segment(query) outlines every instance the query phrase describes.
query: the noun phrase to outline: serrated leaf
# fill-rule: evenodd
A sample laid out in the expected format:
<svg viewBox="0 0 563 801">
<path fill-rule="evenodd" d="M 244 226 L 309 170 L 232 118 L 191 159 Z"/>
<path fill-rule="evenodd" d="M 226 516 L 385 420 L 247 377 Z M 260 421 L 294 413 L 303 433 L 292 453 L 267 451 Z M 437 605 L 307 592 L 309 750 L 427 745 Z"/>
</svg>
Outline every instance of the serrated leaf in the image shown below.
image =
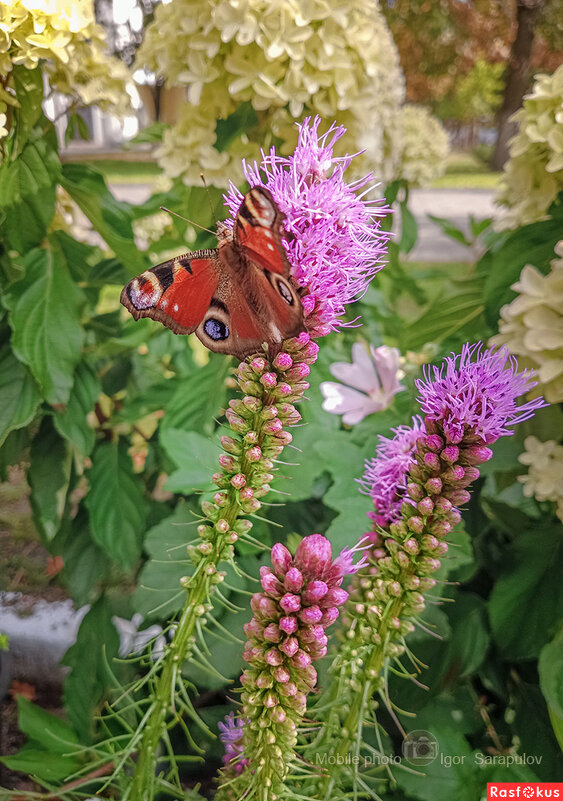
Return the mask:
<svg viewBox="0 0 563 801">
<path fill-rule="evenodd" d="M 94 714 L 100 706 L 112 680 L 108 672 L 108 665 L 112 668 L 112 661 L 117 655 L 119 644 L 119 636 L 111 619 L 113 612 L 107 600 L 103 596 L 91 608 L 82 621 L 77 634 L 76 642 L 65 654 L 61 662 L 72 670 L 65 681 L 63 694 L 68 717 L 75 730 L 80 733 L 82 741 L 91 741 L 93 734 Z"/>
<path fill-rule="evenodd" d="M 117 201 L 110 192 L 101 173 L 84 164 L 68 163 L 63 166 L 61 184 L 91 222 L 94 228 L 104 239 L 131 275 L 142 272 L 149 266 L 146 258 L 136 247 L 131 223 L 132 217 L 128 204 Z"/>
<path fill-rule="evenodd" d="M 15 358 L 8 344 L 0 352 L 0 446 L 2 445 L 11 431 L 24 427 L 33 419 L 41 401 L 41 397 L 36 384 L 28 369 Z"/>
<path fill-rule="evenodd" d="M 43 73 L 41 69 L 30 70 L 24 65 L 14 65 L 12 74 L 16 95 L 19 105 L 14 112 L 15 147 L 11 158 L 21 152 L 27 140 L 29 133 L 39 120 L 42 115 L 43 87 Z"/>
<path fill-rule="evenodd" d="M 94 452 L 92 459 L 92 467 L 88 474 L 90 489 L 85 502 L 89 512 L 93 539 L 103 548 L 105 552 L 126 569 L 133 569 L 140 555 L 146 512 L 142 481 L 133 473 L 132 465 L 125 442 L 102 443 Z"/>
<path fill-rule="evenodd" d="M 168 491 L 175 492 L 190 493 L 196 490 L 212 489 L 211 477 L 218 469 L 217 459 L 220 453 L 218 443 L 194 431 L 184 431 L 176 429 L 169 429 L 162 432 L 160 436 L 160 443 L 167 454 L 178 468 L 168 479 L 165 486 Z"/>
<path fill-rule="evenodd" d="M 63 261 L 51 249 L 36 249 L 24 258 L 26 270 L 24 278 L 9 288 L 7 301 L 10 311 L 9 319 L 13 331 L 12 342 L 13 350 L 20 360 L 27 364 L 38 383 L 44 398 L 51 404 L 63 404 L 68 401 L 73 382 L 73 371 L 79 359 L 84 334 L 80 322 L 80 312 L 83 302 L 83 295 L 72 280 Z"/>
<path fill-rule="evenodd" d="M 85 362 L 80 362 L 74 374 L 74 382 L 66 408 L 62 410 L 56 410 L 53 419 L 57 431 L 71 442 L 78 451 L 84 456 L 89 455 L 94 445 L 95 439 L 95 432 L 89 424 L 87 418 L 101 392 L 101 384 L 94 370 Z"/>
<path fill-rule="evenodd" d="M 30 454 L 31 461 L 28 476 L 31 492 L 30 498 L 34 516 L 34 522 L 47 541 L 52 540 L 59 530 L 65 508 L 72 463 L 72 455 L 65 442 L 56 431 L 50 418 L 44 416 L 39 431 L 32 443 Z"/>
<path fill-rule="evenodd" d="M 512 551 L 505 560 L 505 569 L 495 584 L 489 600 L 489 614 L 493 635 L 504 657 L 511 659 L 527 659 L 537 657 L 542 648 L 552 637 L 552 627 L 556 626 L 563 615 L 563 585 L 561 581 L 561 570 L 563 563 L 563 540 L 560 527 L 522 534 L 513 542 Z"/>
<path fill-rule="evenodd" d="M 18 725 L 21 731 L 37 743 L 53 754 L 70 754 L 74 750 L 72 746 L 78 745 L 79 741 L 72 727 L 59 717 L 44 710 L 21 695 L 17 696 L 18 713 Z"/>
<path fill-rule="evenodd" d="M 76 516 L 64 521 L 58 536 L 53 545 L 63 558 L 64 566 L 62 576 L 63 582 L 70 593 L 77 608 L 91 602 L 100 594 L 97 590 L 99 584 L 104 584 L 111 572 L 113 563 L 100 546 L 93 541 L 88 524 L 88 516 L 84 507 L 80 507 Z"/>
</svg>

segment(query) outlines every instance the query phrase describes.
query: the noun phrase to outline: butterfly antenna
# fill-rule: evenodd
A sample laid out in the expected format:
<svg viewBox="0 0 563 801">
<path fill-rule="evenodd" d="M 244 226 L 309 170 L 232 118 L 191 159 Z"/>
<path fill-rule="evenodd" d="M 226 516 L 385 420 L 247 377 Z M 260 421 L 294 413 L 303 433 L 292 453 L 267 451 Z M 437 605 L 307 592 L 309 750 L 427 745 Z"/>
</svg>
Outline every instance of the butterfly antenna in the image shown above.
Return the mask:
<svg viewBox="0 0 563 801">
<path fill-rule="evenodd" d="M 181 219 L 189 224 L 199 228 L 215 236 L 216 232 L 213 231 L 192 221 L 173 211 L 161 205 L 160 209 L 177 217 Z"/>
<path fill-rule="evenodd" d="M 207 195 L 208 201 L 210 208 L 212 220 L 215 216 L 215 211 L 212 203 L 208 185 L 207 184 L 204 173 L 201 173 L 200 176 Z"/>
</svg>

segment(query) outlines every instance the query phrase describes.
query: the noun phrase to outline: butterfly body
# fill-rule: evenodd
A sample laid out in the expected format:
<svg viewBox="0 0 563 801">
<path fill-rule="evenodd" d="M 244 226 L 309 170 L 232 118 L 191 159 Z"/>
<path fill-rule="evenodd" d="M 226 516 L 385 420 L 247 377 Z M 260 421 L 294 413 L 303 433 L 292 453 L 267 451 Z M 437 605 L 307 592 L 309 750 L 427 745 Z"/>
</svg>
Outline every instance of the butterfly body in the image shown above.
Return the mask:
<svg viewBox="0 0 563 801">
<path fill-rule="evenodd" d="M 301 301 L 291 281 L 289 264 L 281 239 L 284 216 L 267 190 L 261 187 L 254 187 L 246 195 L 236 216 L 232 232 L 225 225 L 219 228 L 219 247 L 215 250 L 203 250 L 178 256 L 143 273 L 128 283 L 121 294 L 121 301 L 135 319 L 147 317 L 157 320 L 177 334 L 195 333 L 205 346 L 214 351 L 231 354 L 241 359 L 262 349 L 263 343 L 274 346 L 304 330 Z"/>
</svg>

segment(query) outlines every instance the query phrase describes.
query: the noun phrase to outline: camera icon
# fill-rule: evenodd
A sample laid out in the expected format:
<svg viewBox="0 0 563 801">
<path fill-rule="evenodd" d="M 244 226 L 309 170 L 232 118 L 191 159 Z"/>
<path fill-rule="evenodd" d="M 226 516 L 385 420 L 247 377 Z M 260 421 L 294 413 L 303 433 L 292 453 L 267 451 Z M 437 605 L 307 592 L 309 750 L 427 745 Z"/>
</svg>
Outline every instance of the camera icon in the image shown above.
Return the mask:
<svg viewBox="0 0 563 801">
<path fill-rule="evenodd" d="M 439 745 L 437 740 L 432 733 L 424 730 L 417 730 L 407 734 L 402 744 L 402 753 L 406 761 L 415 766 L 422 766 L 430 764 L 437 758 L 439 751 Z"/>
</svg>

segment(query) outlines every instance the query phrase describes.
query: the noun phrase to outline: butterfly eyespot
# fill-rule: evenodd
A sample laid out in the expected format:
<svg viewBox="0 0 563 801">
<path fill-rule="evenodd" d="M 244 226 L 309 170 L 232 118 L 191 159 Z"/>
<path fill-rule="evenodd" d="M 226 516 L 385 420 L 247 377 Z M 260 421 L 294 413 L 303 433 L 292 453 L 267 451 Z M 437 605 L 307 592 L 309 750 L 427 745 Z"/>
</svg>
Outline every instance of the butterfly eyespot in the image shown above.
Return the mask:
<svg viewBox="0 0 563 801">
<path fill-rule="evenodd" d="M 204 330 L 208 337 L 214 341 L 219 341 L 226 340 L 229 336 L 229 328 L 224 322 L 210 317 L 204 324 Z"/>
<path fill-rule="evenodd" d="M 293 295 L 285 282 L 278 278 L 276 281 L 276 285 L 279 293 L 288 305 L 294 305 L 294 299 Z"/>
</svg>

